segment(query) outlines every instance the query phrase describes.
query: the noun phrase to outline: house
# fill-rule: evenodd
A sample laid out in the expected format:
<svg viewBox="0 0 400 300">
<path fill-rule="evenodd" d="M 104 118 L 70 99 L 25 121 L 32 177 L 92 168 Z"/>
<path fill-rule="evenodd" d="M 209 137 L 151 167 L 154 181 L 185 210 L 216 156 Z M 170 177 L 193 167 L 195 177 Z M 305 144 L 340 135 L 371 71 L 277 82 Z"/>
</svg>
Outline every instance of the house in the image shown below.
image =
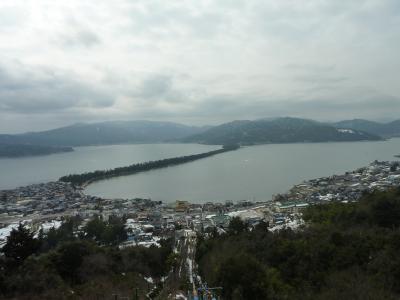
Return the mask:
<svg viewBox="0 0 400 300">
<path fill-rule="evenodd" d="M 190 205 L 188 201 L 177 200 L 175 204 L 175 211 L 178 212 L 186 212 L 189 208 Z"/>
</svg>

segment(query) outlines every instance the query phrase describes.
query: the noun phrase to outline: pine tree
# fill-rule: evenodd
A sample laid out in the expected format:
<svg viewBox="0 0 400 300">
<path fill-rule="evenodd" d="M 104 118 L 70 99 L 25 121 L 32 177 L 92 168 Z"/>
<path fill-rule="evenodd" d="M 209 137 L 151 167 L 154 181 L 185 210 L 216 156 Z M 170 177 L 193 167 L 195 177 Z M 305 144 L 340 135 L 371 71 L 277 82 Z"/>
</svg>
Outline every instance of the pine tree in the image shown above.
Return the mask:
<svg viewBox="0 0 400 300">
<path fill-rule="evenodd" d="M 20 223 L 17 229 L 13 229 L 10 234 L 8 238 L 6 244 L 1 251 L 4 253 L 5 257 L 9 259 L 12 265 L 19 265 L 27 258 L 38 251 L 40 244 L 38 240 L 33 238 L 34 234 L 30 230 Z"/>
<path fill-rule="evenodd" d="M 6 203 L 8 199 L 7 193 L 5 192 L 3 192 L 0 197 L 0 202 Z"/>
</svg>

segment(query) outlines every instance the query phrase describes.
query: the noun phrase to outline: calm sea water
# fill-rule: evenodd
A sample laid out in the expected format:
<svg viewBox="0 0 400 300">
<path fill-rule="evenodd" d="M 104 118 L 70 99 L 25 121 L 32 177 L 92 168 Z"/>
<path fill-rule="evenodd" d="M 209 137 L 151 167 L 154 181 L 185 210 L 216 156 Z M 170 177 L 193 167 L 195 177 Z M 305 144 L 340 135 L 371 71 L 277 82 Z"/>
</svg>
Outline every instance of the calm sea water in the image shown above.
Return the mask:
<svg viewBox="0 0 400 300">
<path fill-rule="evenodd" d="M 0 158 L 0 189 L 7 189 L 30 184 L 57 180 L 62 176 L 69 174 L 119 167 L 146 161 L 204 152 L 219 148 L 218 146 L 209 146 L 193 144 L 152 144 L 150 145 L 120 145 L 104 146 L 82 147 L 76 147 L 74 152 L 62 153 L 44 156 L 17 158 Z"/>
<path fill-rule="evenodd" d="M 382 142 L 322 143 L 314 144 L 282 144 L 254 146 L 177 166 L 124 177 L 120 177 L 94 183 L 87 188 L 87 193 L 110 198 L 122 198 L 147 197 L 168 202 L 180 199 L 198 203 L 210 201 L 240 200 L 244 199 L 257 200 L 270 200 L 273 194 L 285 192 L 293 185 L 308 179 L 343 173 L 368 164 L 374 160 L 395 160 L 394 155 L 400 153 L 400 138 Z M 12 159 L 0 159 L 0 189 L 12 188 L 24 185 L 55 180 L 64 175 L 128 165 L 134 163 L 209 151 L 220 147 L 192 144 L 154 144 L 150 145 L 122 145 L 76 148 L 76 152 L 57 154 L 47 156 Z"/>
<path fill-rule="evenodd" d="M 382 142 L 323 143 L 311 144 L 282 144 L 255 146 L 243 148 L 239 150 L 222 154 L 216 156 L 182 165 L 124 177 L 120 177 L 94 183 L 87 188 L 87 193 L 109 198 L 124 198 L 143 197 L 170 202 L 178 199 L 200 203 L 211 201 L 240 200 L 244 199 L 255 200 L 271 200 L 273 194 L 285 192 L 295 184 L 300 183 L 304 180 L 343 173 L 367 165 L 374 160 L 395 160 L 394 154 L 400 154 L 400 138 Z"/>
</svg>

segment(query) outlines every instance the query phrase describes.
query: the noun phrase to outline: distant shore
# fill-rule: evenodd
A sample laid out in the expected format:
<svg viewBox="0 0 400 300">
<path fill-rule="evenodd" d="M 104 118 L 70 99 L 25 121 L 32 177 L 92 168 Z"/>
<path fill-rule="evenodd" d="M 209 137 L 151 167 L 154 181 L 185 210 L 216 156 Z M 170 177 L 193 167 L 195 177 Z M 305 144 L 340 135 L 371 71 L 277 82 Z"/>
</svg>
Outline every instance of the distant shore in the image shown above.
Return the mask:
<svg viewBox="0 0 400 300">
<path fill-rule="evenodd" d="M 34 156 L 40 156 L 59 153 L 69 152 L 73 152 L 75 150 L 71 147 L 47 146 L 41 145 L 19 144 L 0 144 L 0 158 L 16 158 Z"/>
</svg>

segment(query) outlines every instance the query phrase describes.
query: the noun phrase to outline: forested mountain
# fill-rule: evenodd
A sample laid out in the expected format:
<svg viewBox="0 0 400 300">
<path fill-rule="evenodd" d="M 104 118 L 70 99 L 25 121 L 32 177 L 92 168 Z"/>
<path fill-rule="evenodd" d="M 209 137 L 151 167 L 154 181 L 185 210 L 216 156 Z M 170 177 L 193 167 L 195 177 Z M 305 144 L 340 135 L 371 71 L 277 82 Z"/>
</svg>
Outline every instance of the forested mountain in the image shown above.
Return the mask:
<svg viewBox="0 0 400 300">
<path fill-rule="evenodd" d="M 207 128 L 189 126 L 168 122 L 138 121 L 114 121 L 112 122 L 106 122 L 90 124 L 83 123 L 41 132 L 32 132 L 15 135 L 0 135 L 0 144 L 25 144 L 55 146 L 74 146 L 97 145 L 127 143 L 153 143 L 170 141 L 179 139 L 194 134 L 201 132 Z"/>
<path fill-rule="evenodd" d="M 348 129 L 338 129 L 331 125 L 310 120 L 285 117 L 287 118 L 267 119 L 251 121 L 247 120 L 230 122 L 212 128 L 202 133 L 182 139 L 186 142 L 194 142 L 208 144 L 237 144 L 248 145 L 255 144 L 278 143 L 313 142 L 346 141 L 379 140 L 380 137 L 363 131 Z"/>
<path fill-rule="evenodd" d="M 22 134 L 0 134 L 0 147 L 7 148 L 3 145 L 33 145 L 61 147 L 134 143 L 187 142 L 210 144 L 241 144 L 246 145 L 272 143 L 316 142 L 378 140 L 382 137 L 395 136 L 400 136 L 400 120 L 385 124 L 363 120 L 342 121 L 332 124 L 322 123 L 310 120 L 286 117 L 273 119 L 247 120 L 239 120 L 213 127 L 209 126 L 198 127 L 169 122 L 141 121 L 113 121 L 89 124 L 83 123 L 40 132 L 30 132 Z M 43 149 L 42 153 L 64 151 L 60 149 Z M 21 153 L 29 152 L 29 146 L 19 146 Z M 36 154 L 37 149 L 32 149 L 32 154 Z"/>
<path fill-rule="evenodd" d="M 50 146 L 38 145 L 16 144 L 0 144 L 0 157 L 21 157 L 25 156 L 44 155 L 65 152 L 70 152 L 74 149 L 70 147 L 60 147 Z"/>
<path fill-rule="evenodd" d="M 396 137 L 400 136 L 400 120 L 393 121 L 388 123 L 381 123 L 360 119 L 354 119 L 352 120 L 346 120 L 338 122 L 332 124 L 337 128 L 346 128 L 363 131 L 373 134 L 382 136 L 383 137 Z"/>
</svg>

